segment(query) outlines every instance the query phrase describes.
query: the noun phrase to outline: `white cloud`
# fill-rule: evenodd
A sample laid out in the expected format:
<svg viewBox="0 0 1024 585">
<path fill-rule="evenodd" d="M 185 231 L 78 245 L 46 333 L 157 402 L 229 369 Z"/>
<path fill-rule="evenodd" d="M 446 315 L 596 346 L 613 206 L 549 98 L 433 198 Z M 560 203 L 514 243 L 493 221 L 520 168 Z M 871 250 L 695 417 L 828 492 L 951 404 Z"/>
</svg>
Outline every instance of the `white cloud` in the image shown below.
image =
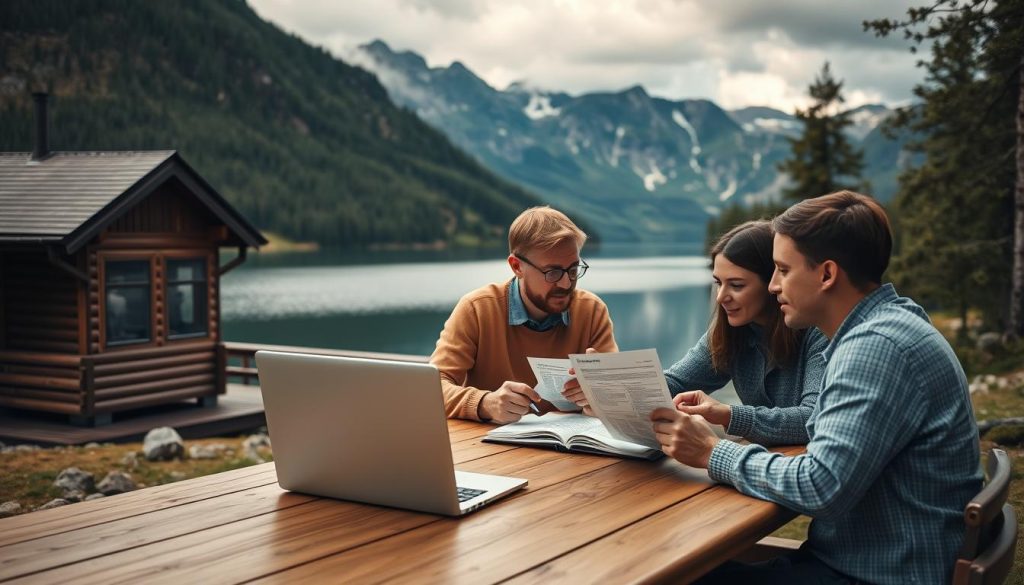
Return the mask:
<svg viewBox="0 0 1024 585">
<path fill-rule="evenodd" d="M 726 2 L 706 0 L 349 0 L 249 0 L 261 16 L 344 58 L 355 46 L 379 38 L 397 50 L 411 50 L 424 56 L 430 66 L 446 66 L 457 59 L 498 89 L 520 79 L 546 89 L 578 93 L 596 91 L 615 91 L 640 84 L 652 95 L 672 99 L 705 97 L 729 108 L 766 104 L 789 111 L 805 102 L 806 88 L 827 59 L 836 77 L 844 80 L 848 104 L 903 101 L 911 97 L 911 87 L 923 77 L 902 41 L 877 39 L 862 29 L 862 20 L 898 16 L 917 3 L 904 0 L 870 0 L 854 3 L 822 3 L 815 0 L 731 0 Z"/>
</svg>

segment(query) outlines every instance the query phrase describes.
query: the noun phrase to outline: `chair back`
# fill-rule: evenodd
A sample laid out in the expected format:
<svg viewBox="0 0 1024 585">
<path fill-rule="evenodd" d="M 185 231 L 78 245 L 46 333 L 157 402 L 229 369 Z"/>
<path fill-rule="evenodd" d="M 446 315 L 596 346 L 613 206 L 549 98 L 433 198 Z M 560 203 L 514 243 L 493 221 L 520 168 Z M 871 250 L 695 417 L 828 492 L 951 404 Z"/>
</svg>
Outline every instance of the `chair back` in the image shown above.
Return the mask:
<svg viewBox="0 0 1024 585">
<path fill-rule="evenodd" d="M 966 505 L 964 515 L 966 527 L 964 542 L 955 566 L 953 580 L 954 585 L 1002 584 L 1013 565 L 1018 528 L 1015 512 L 1011 505 L 1007 504 L 1011 474 L 1011 463 L 1008 455 L 1002 449 L 990 449 L 987 463 L 988 481 L 984 488 Z"/>
</svg>

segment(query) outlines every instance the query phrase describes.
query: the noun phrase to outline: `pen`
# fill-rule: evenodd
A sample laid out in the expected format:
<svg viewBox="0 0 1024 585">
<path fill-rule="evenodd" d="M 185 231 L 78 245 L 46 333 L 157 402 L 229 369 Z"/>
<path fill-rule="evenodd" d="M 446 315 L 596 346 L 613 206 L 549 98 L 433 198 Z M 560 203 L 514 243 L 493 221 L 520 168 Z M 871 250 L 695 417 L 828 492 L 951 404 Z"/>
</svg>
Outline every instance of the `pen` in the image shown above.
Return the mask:
<svg viewBox="0 0 1024 585">
<path fill-rule="evenodd" d="M 529 407 L 532 413 L 537 414 L 537 415 L 541 414 L 539 409 L 535 403 L 534 402 L 530 402 Z"/>
</svg>

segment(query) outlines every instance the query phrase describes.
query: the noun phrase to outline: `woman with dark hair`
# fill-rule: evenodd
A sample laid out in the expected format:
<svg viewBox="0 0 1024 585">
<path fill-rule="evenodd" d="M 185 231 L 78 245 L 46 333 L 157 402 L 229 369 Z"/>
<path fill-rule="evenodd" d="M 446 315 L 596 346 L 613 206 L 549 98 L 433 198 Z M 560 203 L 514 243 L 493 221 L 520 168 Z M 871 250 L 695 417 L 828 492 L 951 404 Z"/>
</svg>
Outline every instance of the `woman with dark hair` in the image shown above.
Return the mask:
<svg viewBox="0 0 1024 585">
<path fill-rule="evenodd" d="M 772 253 L 774 235 L 769 221 L 751 221 L 735 227 L 720 237 L 710 251 L 717 304 L 709 329 L 684 357 L 664 372 L 677 408 L 682 412 L 701 415 L 712 424 L 723 425 L 727 432 L 763 444 L 802 444 L 808 442 L 806 424 L 816 403 L 825 366 L 822 354 L 829 340 L 816 328 L 800 331 L 787 328 L 775 297 L 767 291 L 774 269 Z M 714 399 L 706 394 L 726 385 L 731 379 L 742 404 L 729 406 Z"/>
</svg>

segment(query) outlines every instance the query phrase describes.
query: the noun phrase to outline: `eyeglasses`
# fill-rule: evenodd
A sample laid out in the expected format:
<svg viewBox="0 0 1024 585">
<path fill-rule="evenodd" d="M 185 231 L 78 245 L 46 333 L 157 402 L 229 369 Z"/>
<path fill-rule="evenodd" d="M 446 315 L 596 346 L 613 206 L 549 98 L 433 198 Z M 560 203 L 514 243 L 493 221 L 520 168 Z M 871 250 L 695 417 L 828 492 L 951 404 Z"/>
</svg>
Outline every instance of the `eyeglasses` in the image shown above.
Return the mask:
<svg viewBox="0 0 1024 585">
<path fill-rule="evenodd" d="M 515 257 L 541 272 L 544 276 L 546 282 L 551 283 L 556 283 L 560 281 L 564 275 L 568 275 L 569 281 L 575 281 L 584 276 L 589 267 L 582 259 L 579 263 L 568 268 L 555 268 L 547 270 L 542 269 L 519 254 L 515 254 Z"/>
</svg>

